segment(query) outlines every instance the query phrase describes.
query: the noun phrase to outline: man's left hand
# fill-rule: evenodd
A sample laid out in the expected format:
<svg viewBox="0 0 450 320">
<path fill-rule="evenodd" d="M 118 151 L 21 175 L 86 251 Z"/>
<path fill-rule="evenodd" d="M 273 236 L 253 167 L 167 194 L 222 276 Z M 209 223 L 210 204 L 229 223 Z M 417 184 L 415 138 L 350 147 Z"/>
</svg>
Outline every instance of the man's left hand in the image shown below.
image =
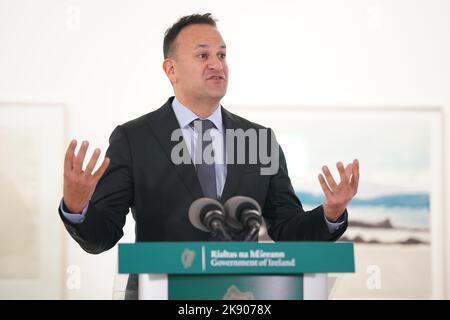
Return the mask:
<svg viewBox="0 0 450 320">
<path fill-rule="evenodd" d="M 318 176 L 320 184 L 324 193 L 325 198 L 323 206 L 325 215 L 328 220 L 335 223 L 343 213 L 348 204 L 356 194 L 358 189 L 359 175 L 359 162 L 356 158 L 352 163 L 348 164 L 345 168 L 341 161 L 336 164 L 339 173 L 341 181 L 338 185 L 329 171 L 328 166 L 323 166 L 322 168 L 324 175 L 320 174 Z"/>
</svg>

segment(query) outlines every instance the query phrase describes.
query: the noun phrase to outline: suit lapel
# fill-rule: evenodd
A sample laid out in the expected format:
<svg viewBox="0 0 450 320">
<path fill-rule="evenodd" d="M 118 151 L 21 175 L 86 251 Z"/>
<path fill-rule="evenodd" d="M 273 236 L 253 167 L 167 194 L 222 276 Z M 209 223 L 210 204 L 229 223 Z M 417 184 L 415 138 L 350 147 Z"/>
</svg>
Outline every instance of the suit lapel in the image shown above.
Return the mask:
<svg viewBox="0 0 450 320">
<path fill-rule="evenodd" d="M 235 191 L 239 183 L 243 170 L 244 165 L 240 165 L 233 161 L 233 163 L 227 164 L 227 173 L 224 188 L 222 194 L 220 198 L 221 202 L 223 203 L 231 197 L 235 195 Z M 229 112 L 222 107 L 222 120 L 224 124 L 224 137 L 226 140 L 226 129 L 234 129 L 234 130 L 239 128 L 239 124 L 236 118 Z"/>
<path fill-rule="evenodd" d="M 171 136 L 173 131 L 180 128 L 172 107 L 173 96 L 158 110 L 158 116 L 149 118 L 150 129 L 158 140 L 168 159 L 177 172 L 180 179 L 191 194 L 194 200 L 203 197 L 203 193 L 196 173 L 195 168 L 190 160 L 189 163 L 176 165 L 171 161 L 171 154 L 172 150 L 180 141 L 171 141 Z M 233 164 L 227 164 L 227 173 L 224 187 L 220 199 L 222 203 L 234 195 L 244 169 L 245 165 L 238 165 L 235 160 Z M 226 129 L 246 129 L 239 126 L 238 120 L 229 112 L 222 107 L 222 119 L 224 126 L 224 138 L 226 138 Z M 186 144 L 183 138 L 182 143 Z"/>
<path fill-rule="evenodd" d="M 177 172 L 180 179 L 192 195 L 193 199 L 197 199 L 203 197 L 203 194 L 194 166 L 190 160 L 187 164 L 182 163 L 178 165 L 174 164 L 171 159 L 171 153 L 174 147 L 181 142 L 177 141 L 171 141 L 172 132 L 176 129 L 180 129 L 179 124 L 173 111 L 172 106 L 173 96 L 158 110 L 159 115 L 156 117 L 149 118 L 150 128 L 158 140 L 168 159 Z M 186 144 L 183 150 L 187 150 Z M 185 144 L 184 138 L 181 143 Z"/>
</svg>

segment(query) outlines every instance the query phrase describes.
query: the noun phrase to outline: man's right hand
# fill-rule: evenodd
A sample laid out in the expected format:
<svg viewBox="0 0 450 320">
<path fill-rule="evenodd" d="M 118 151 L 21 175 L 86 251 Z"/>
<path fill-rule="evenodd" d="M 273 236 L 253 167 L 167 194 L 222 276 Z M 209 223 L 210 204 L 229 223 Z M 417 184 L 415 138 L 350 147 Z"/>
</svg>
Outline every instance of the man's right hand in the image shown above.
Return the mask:
<svg viewBox="0 0 450 320">
<path fill-rule="evenodd" d="M 83 163 L 89 143 L 86 141 L 83 142 L 77 155 L 75 156 L 74 152 L 77 144 L 77 140 L 72 140 L 68 147 L 65 155 L 64 168 L 64 181 L 63 200 L 65 205 L 70 212 L 80 214 L 87 205 L 92 195 L 99 180 L 109 165 L 110 159 L 105 157 L 99 169 L 92 174 L 100 154 L 100 149 L 95 149 L 92 156 L 87 165 L 85 170 L 83 172 Z"/>
</svg>

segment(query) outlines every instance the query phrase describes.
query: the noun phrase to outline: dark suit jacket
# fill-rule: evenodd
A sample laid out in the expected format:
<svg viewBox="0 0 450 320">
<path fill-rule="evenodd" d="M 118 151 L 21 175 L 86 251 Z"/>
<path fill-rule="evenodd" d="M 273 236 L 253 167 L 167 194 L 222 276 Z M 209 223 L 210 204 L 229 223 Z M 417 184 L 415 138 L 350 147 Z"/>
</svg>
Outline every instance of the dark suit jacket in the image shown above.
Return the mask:
<svg viewBox="0 0 450 320">
<path fill-rule="evenodd" d="M 99 182 L 91 200 L 84 222 L 75 226 L 61 216 L 68 231 L 84 250 L 90 253 L 100 253 L 113 247 L 123 235 L 123 227 L 130 207 L 136 223 L 136 241 L 208 241 L 211 235 L 193 227 L 189 222 L 187 212 L 192 202 L 203 196 L 194 166 L 190 164 L 174 165 L 171 160 L 171 149 L 179 142 L 171 140 L 172 131 L 179 126 L 171 105 L 173 96 L 160 108 L 116 128 L 111 135 L 107 155 L 111 160 L 109 167 Z M 326 225 L 322 205 L 309 212 L 305 212 L 291 185 L 284 156 L 281 148 L 278 174 L 272 175 L 260 175 L 260 165 L 250 165 L 228 164 L 227 169 L 227 176 L 223 192 L 219 200 L 223 203 L 231 197 L 241 195 L 252 197 L 260 204 L 271 238 L 276 241 L 333 241 L 338 239 L 346 229 L 346 224 L 334 234 L 330 234 Z M 233 114 L 222 108 L 223 126 L 228 129 L 259 129 L 263 127 Z"/>
<path fill-rule="evenodd" d="M 89 204 L 85 220 L 80 224 L 72 224 L 59 212 L 65 226 L 71 235 L 86 252 L 97 254 L 112 248 L 123 235 L 123 228 L 126 216 L 130 208 L 136 223 L 136 241 L 208 241 L 212 237 L 206 232 L 200 231 L 191 225 L 188 216 L 189 207 L 193 201 L 203 196 L 194 166 L 190 164 L 174 165 L 171 160 L 171 149 L 180 142 L 171 141 L 171 134 L 179 125 L 172 108 L 173 96 L 159 109 L 117 127 L 111 135 L 106 155 L 111 159 L 110 165 L 100 180 Z M 325 220 L 322 205 L 309 212 L 305 212 L 293 189 L 288 175 L 285 158 L 280 147 L 279 158 L 279 171 L 273 175 L 260 175 L 261 164 L 228 164 L 226 181 L 220 200 L 223 204 L 233 196 L 239 195 L 251 197 L 259 203 L 271 238 L 276 241 L 335 241 L 345 232 L 347 222 L 334 234 L 329 233 Z M 263 127 L 240 117 L 222 108 L 222 117 L 225 129 L 262 129 Z M 127 287 L 127 298 L 137 298 L 137 276 L 130 277 Z"/>
<path fill-rule="evenodd" d="M 203 196 L 194 166 L 190 164 L 174 165 L 171 160 L 171 150 L 179 142 L 171 140 L 171 134 L 179 125 L 172 108 L 173 96 L 160 108 L 116 128 L 111 135 L 107 155 L 111 160 L 108 168 L 98 184 L 89 205 L 85 220 L 80 224 L 72 224 L 59 213 L 69 233 L 86 252 L 97 254 L 113 247 L 123 235 L 122 229 L 130 208 L 136 223 L 136 241 L 210 241 L 210 234 L 199 230 L 192 226 L 188 218 L 188 209 L 193 201 Z M 334 234 L 329 233 L 325 220 L 322 205 L 309 212 L 303 210 L 301 203 L 295 194 L 288 175 L 285 158 L 280 148 L 278 173 L 271 175 L 260 175 L 260 165 L 248 165 L 231 164 L 227 165 L 227 176 L 223 192 L 219 200 L 223 203 L 231 197 L 241 195 L 253 198 L 260 204 L 270 237 L 276 241 L 335 241 L 342 235 L 347 227 L 346 223 Z M 233 114 L 222 108 L 222 119 L 226 129 L 259 129 L 263 127 Z"/>
</svg>

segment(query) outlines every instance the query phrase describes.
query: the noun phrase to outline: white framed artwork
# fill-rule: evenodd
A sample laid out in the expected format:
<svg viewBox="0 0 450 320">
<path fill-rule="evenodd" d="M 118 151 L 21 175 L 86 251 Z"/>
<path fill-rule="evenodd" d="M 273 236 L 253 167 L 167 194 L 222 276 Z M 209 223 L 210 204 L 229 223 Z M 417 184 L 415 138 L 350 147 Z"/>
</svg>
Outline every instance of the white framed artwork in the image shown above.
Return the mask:
<svg viewBox="0 0 450 320">
<path fill-rule="evenodd" d="M 64 260 L 64 248 L 65 244 L 63 234 L 64 228 L 56 211 L 62 193 L 64 148 L 66 122 L 64 105 L 55 103 L 11 102 L 0 102 L 0 210 L 2 230 L 0 234 L 0 299 L 64 299 L 65 285 Z"/>
<path fill-rule="evenodd" d="M 324 197 L 317 177 L 323 165 L 327 165 L 338 182 L 340 177 L 335 166 L 338 160 L 346 164 L 357 158 L 360 163 L 360 180 L 358 193 L 349 206 L 349 227 L 340 241 L 353 241 L 355 245 L 355 256 L 356 270 L 355 274 L 331 275 L 333 286 L 330 299 L 439 299 L 444 297 L 445 283 L 444 252 L 445 200 L 443 196 L 443 175 L 444 169 L 443 157 L 444 143 L 443 112 L 440 107 L 355 107 L 247 106 L 229 106 L 229 110 L 252 121 L 273 129 L 286 157 L 289 174 L 294 188 L 306 211 L 321 204 Z"/>
</svg>

